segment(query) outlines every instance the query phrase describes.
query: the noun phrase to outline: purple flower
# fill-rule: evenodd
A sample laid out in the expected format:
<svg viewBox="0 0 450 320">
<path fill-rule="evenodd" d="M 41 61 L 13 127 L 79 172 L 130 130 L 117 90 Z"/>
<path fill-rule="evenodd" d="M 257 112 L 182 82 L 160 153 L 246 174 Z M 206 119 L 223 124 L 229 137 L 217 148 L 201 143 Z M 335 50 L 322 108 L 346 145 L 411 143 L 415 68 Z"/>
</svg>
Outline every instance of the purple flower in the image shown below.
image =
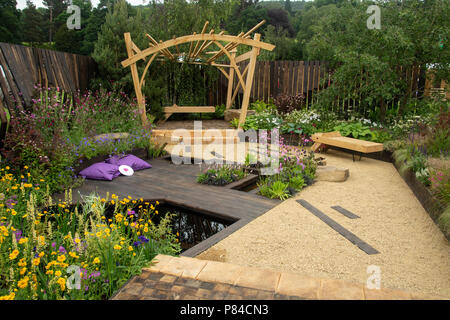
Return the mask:
<svg viewBox="0 0 450 320">
<path fill-rule="evenodd" d="M 144 236 L 139 236 L 138 239 L 144 243 L 145 241 L 145 243 L 149 242 L 149 239 Z"/>
<path fill-rule="evenodd" d="M 52 248 L 55 248 L 56 246 L 56 242 L 54 242 L 51 244 Z"/>
<path fill-rule="evenodd" d="M 94 272 L 89 275 L 89 279 L 98 277 L 102 274 L 101 273 L 100 271 L 96 271 Z"/>
<path fill-rule="evenodd" d="M 22 237 L 22 231 L 20 230 L 15 231 L 14 233 L 16 237 L 16 241 L 19 241 Z"/>
<path fill-rule="evenodd" d="M 66 249 L 62 246 L 59 247 L 59 252 L 65 254 L 63 253 L 67 253 Z"/>
<path fill-rule="evenodd" d="M 135 247 L 137 247 L 142 243 L 140 241 L 137 241 L 133 243 L 134 248 Z"/>
</svg>

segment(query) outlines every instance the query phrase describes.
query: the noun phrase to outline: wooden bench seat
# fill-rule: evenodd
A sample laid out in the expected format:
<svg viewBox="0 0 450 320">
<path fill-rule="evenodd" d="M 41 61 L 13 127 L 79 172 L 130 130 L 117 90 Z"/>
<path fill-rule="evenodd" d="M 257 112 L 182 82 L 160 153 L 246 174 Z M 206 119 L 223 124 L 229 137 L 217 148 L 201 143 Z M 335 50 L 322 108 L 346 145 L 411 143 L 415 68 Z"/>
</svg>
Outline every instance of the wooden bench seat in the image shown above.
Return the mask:
<svg viewBox="0 0 450 320">
<path fill-rule="evenodd" d="M 215 111 L 215 107 L 213 106 L 179 106 L 175 104 L 174 105 L 166 107 L 164 107 L 165 118 L 162 122 L 166 121 L 173 113 L 214 113 Z"/>
<path fill-rule="evenodd" d="M 354 151 L 361 153 L 368 153 L 379 152 L 383 151 L 383 144 L 341 136 L 340 132 L 334 131 L 336 132 L 321 133 L 317 133 L 312 135 L 311 137 L 314 142 L 313 146 L 310 148 L 313 152 L 317 151 L 321 145 L 326 145 L 338 147 Z"/>
</svg>

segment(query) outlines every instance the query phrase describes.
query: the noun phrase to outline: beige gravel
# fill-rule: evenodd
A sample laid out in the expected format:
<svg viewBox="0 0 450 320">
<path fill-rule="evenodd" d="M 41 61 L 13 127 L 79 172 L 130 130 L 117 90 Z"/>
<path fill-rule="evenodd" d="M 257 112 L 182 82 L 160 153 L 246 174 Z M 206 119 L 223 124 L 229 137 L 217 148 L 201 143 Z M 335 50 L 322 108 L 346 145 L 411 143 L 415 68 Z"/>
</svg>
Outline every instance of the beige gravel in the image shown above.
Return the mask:
<svg viewBox="0 0 450 320">
<path fill-rule="evenodd" d="M 349 168 L 351 177 L 345 182 L 317 182 L 304 190 L 294 198 L 289 199 L 245 226 L 197 257 L 255 267 L 270 268 L 285 272 L 294 272 L 314 277 L 338 279 L 366 283 L 368 265 L 375 265 L 381 268 L 381 287 L 414 291 L 450 297 L 450 245 L 438 228 L 433 222 L 392 164 L 365 158 L 360 161 L 352 162 L 351 155 L 330 149 L 325 156 L 328 165 Z M 295 199 L 304 199 L 378 250 L 380 254 L 368 255 L 336 232 L 296 202 Z M 361 219 L 350 220 L 329 207 L 339 205 L 360 216 Z"/>
</svg>

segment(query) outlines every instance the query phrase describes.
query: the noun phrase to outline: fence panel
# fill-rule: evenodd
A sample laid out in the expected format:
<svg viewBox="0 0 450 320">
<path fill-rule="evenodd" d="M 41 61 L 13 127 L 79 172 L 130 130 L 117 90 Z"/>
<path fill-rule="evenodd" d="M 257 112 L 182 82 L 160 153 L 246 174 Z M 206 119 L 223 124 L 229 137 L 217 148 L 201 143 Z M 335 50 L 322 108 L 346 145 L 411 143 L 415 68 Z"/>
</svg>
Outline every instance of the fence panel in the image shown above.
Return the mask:
<svg viewBox="0 0 450 320">
<path fill-rule="evenodd" d="M 58 87 L 67 92 L 83 91 L 87 89 L 90 81 L 94 76 L 97 69 L 95 61 L 90 57 L 44 49 L 34 48 L 0 42 L 0 118 L 1 122 L 0 131 L 0 149 L 2 146 L 4 136 L 5 138 L 7 124 L 6 109 L 21 108 L 31 103 L 35 89 L 35 85 L 40 85 L 44 87 Z"/>
</svg>

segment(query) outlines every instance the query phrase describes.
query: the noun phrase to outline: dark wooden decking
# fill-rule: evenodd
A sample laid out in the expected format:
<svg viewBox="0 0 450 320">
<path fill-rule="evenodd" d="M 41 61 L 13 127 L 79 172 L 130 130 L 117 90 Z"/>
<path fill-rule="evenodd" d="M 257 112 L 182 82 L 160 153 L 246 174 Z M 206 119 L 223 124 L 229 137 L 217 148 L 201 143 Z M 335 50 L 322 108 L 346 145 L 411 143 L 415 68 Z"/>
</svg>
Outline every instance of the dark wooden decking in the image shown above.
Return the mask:
<svg viewBox="0 0 450 320">
<path fill-rule="evenodd" d="M 115 194 L 121 198 L 129 196 L 136 198 L 142 198 L 146 200 L 157 200 L 183 207 L 205 214 L 236 222 L 208 239 L 184 252 L 183 255 L 194 256 L 200 253 L 257 217 L 275 207 L 281 201 L 268 199 L 251 193 L 215 186 L 203 185 L 196 183 L 196 177 L 205 166 L 184 164 L 185 165 L 175 165 L 164 159 L 152 159 L 147 161 L 152 164 L 152 168 L 135 172 L 132 177 L 120 176 L 111 181 L 86 180 L 81 187 L 73 190 L 73 202 L 81 201 L 81 195 L 88 195 L 94 193 L 102 197 L 106 197 L 106 193 Z"/>
</svg>

